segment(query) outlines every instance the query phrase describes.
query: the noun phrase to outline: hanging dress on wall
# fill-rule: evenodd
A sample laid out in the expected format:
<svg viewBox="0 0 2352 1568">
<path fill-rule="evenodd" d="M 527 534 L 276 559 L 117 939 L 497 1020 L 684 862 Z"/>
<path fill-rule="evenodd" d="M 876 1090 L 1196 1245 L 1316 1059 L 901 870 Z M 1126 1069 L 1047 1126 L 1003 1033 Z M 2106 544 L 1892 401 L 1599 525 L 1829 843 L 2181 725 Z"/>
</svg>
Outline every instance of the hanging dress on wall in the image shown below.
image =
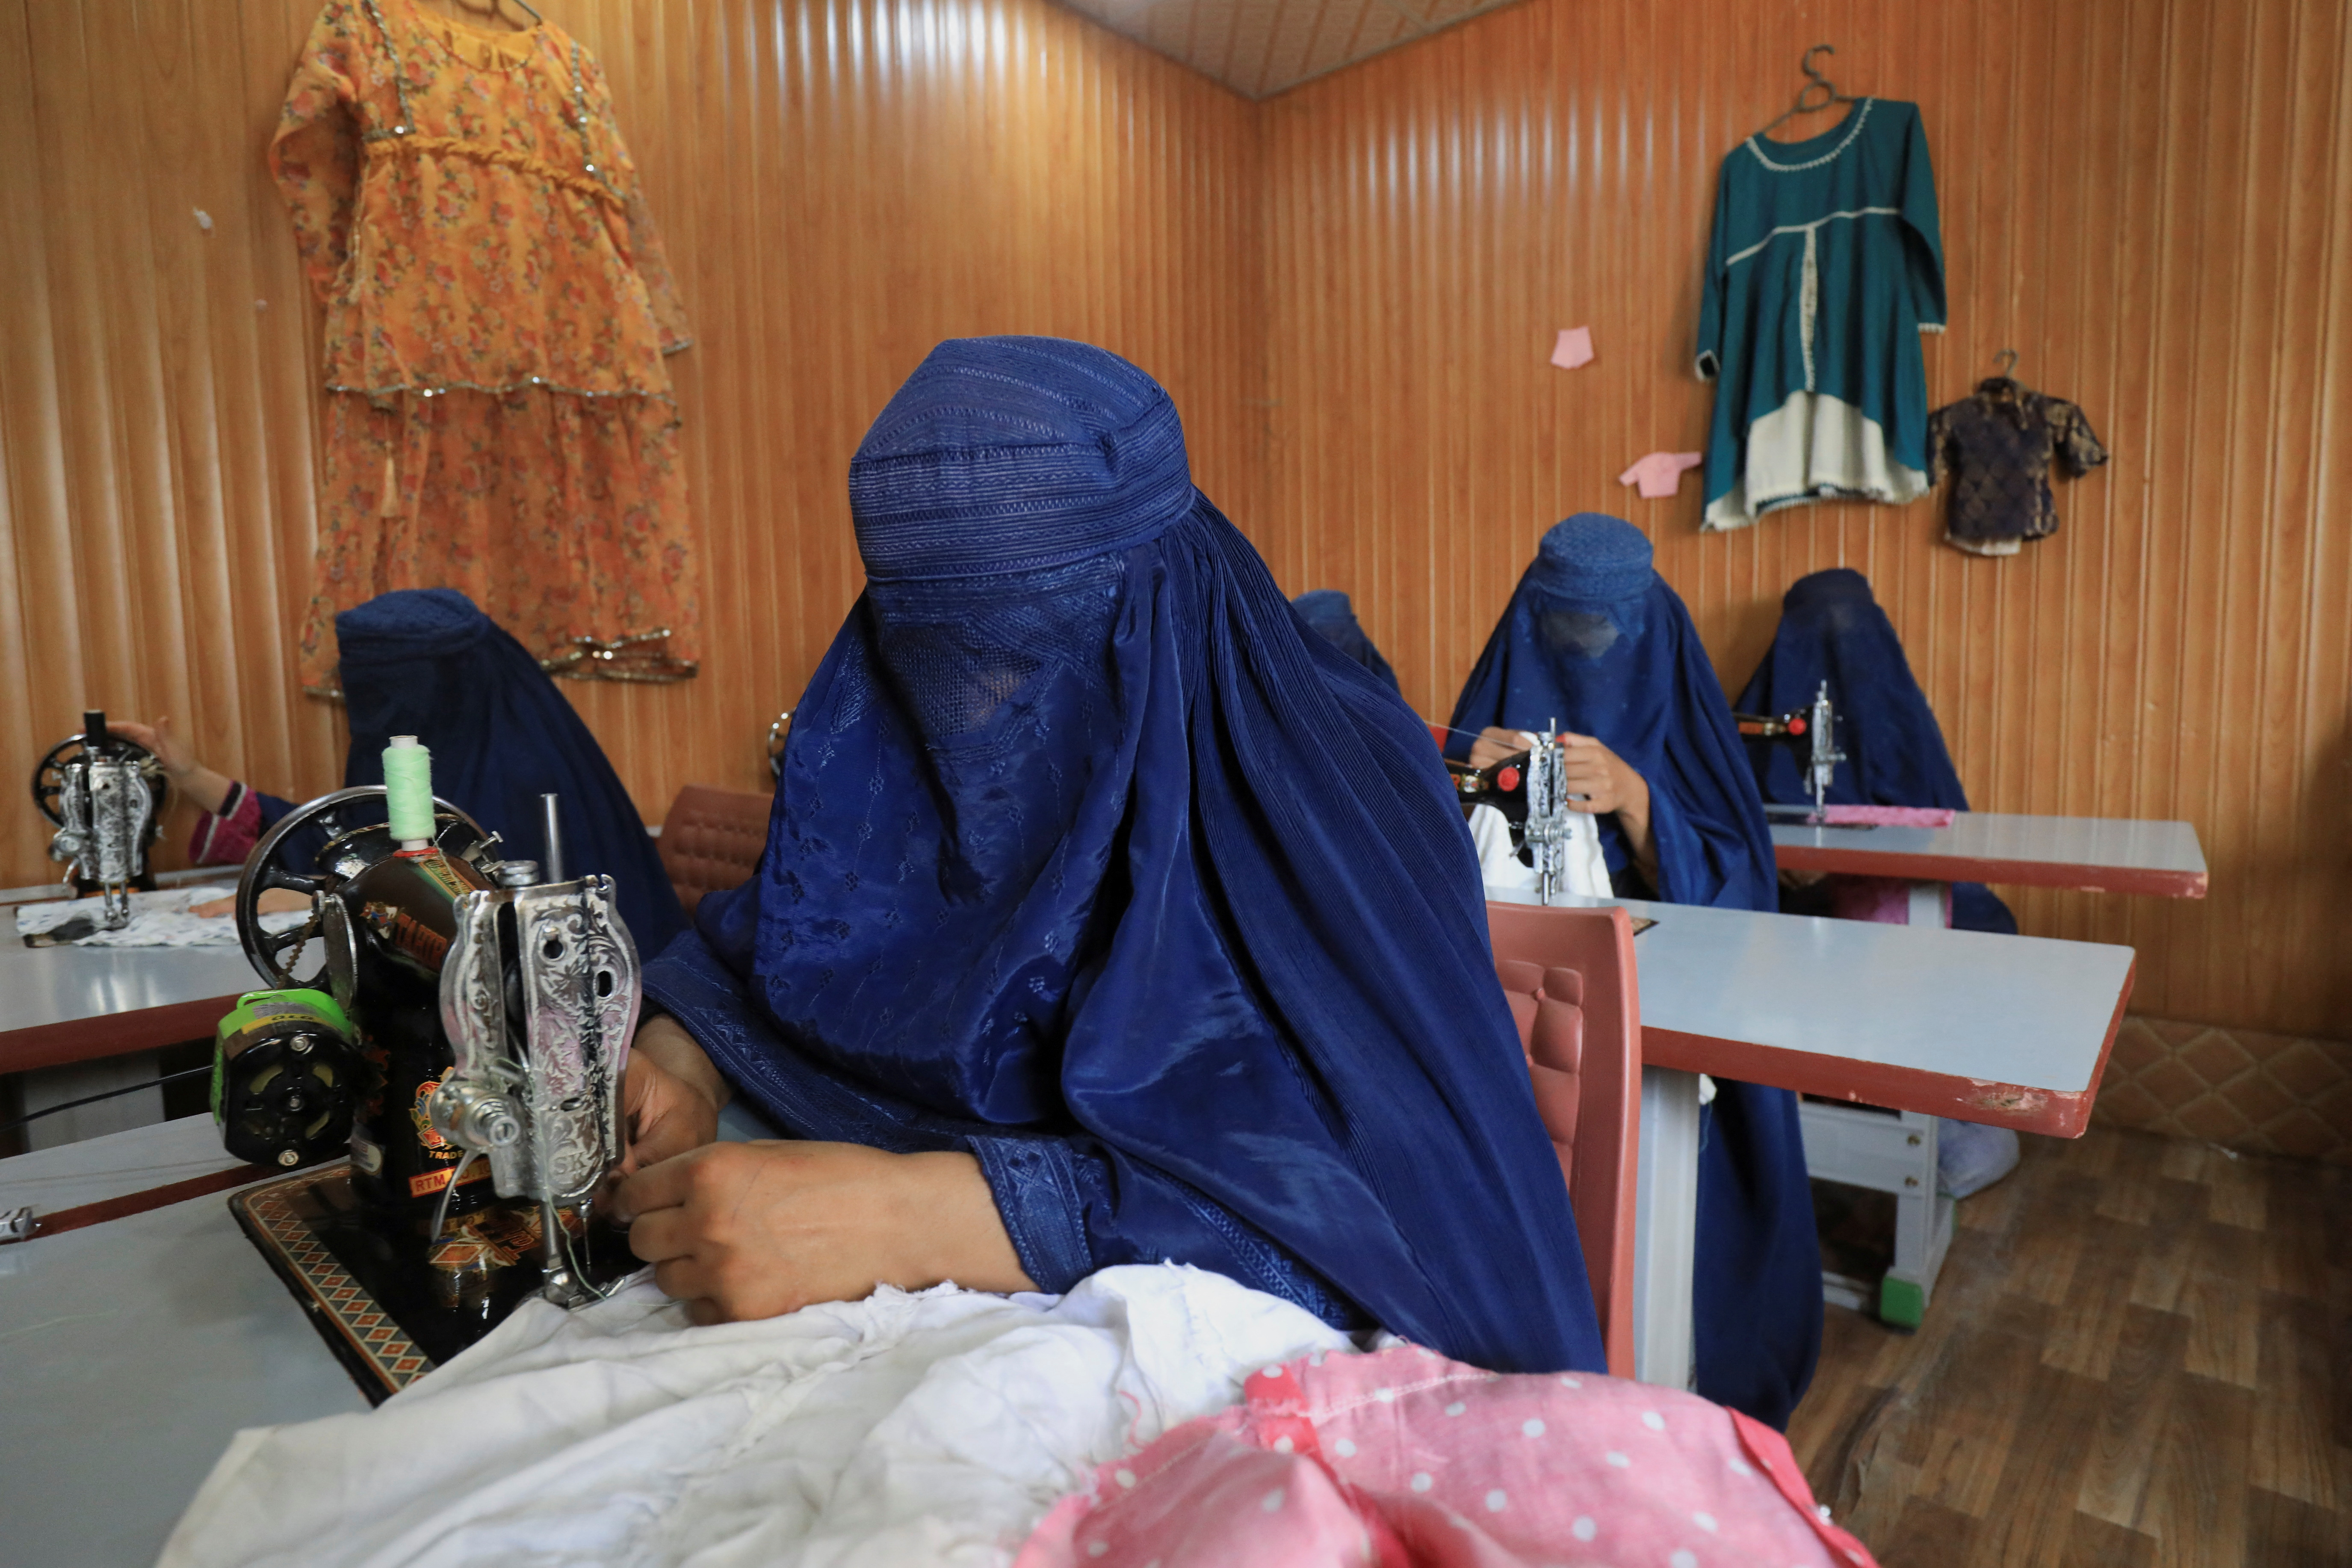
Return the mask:
<svg viewBox="0 0 2352 1568">
<path fill-rule="evenodd" d="M 458 588 L 556 673 L 639 679 L 681 679 L 697 668 L 699 617 L 693 543 L 678 450 L 678 416 L 665 356 L 688 346 L 685 322 L 599 68 L 579 45 L 550 24 L 511 33 L 482 30 L 420 10 L 412 0 L 332 0 L 317 21 L 296 70 L 269 153 L 311 283 L 325 307 L 318 557 L 299 652 L 306 689 L 334 689 L 333 616 L 391 589 Z"/>
<path fill-rule="evenodd" d="M 1832 497 L 1907 503 L 1927 489 L 1927 394 L 1919 333 L 1943 330 L 1946 297 L 1931 161 L 1915 104 L 1862 98 L 1841 124 L 1806 142 L 1777 144 L 1751 135 L 1723 162 L 1700 315 L 1696 374 L 1717 386 L 1705 467 L 1704 531 L 1748 527 L 1769 510 Z"/>
</svg>

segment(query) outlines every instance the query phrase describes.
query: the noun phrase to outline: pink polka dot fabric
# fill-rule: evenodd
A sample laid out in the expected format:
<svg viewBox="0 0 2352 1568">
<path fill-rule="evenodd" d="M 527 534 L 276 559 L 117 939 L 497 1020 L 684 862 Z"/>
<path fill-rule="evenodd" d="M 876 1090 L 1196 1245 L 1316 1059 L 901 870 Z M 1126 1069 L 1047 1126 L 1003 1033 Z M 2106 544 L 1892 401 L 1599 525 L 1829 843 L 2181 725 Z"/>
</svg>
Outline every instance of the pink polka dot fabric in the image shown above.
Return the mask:
<svg viewBox="0 0 2352 1568">
<path fill-rule="evenodd" d="M 1134 1456 L 1102 1468 L 1090 1489 L 1057 1503 L 1024 1547 L 1015 1568 L 1227 1568 L 1227 1564 L 1471 1568 L 1875 1568 L 1861 1542 L 1822 1519 L 1785 1440 L 1768 1427 L 1696 1396 L 1598 1375 L 1496 1375 L 1408 1345 L 1372 1355 L 1317 1355 L 1250 1376 L 1242 1405 L 1176 1427 Z"/>
</svg>

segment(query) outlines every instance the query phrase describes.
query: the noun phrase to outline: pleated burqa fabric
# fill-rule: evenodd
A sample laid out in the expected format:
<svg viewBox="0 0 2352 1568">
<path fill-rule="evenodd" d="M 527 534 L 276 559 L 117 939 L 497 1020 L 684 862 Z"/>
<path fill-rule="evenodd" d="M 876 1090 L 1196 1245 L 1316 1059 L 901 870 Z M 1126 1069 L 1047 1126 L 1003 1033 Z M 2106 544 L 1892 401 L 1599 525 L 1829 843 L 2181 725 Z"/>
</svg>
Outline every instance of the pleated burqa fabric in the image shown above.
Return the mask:
<svg viewBox="0 0 2352 1568">
<path fill-rule="evenodd" d="M 1309 626 L 1339 650 L 1379 677 L 1393 689 L 1402 689 L 1395 672 L 1357 619 L 1348 595 L 1337 590 L 1320 589 L 1300 594 L 1291 603 Z"/>
<path fill-rule="evenodd" d="M 1427 731 L 1390 688 L 1304 628 L 1249 543 L 1192 485 L 1176 410 L 1150 377 L 1102 350 L 1046 338 L 943 342 L 882 410 L 851 465 L 850 501 L 869 582 L 796 708 L 764 859 L 745 888 L 702 901 L 695 932 L 657 963 L 650 985 L 740 1087 L 790 1131 L 895 1149 L 963 1148 L 978 1156 L 1025 1268 L 1048 1290 L 1109 1263 L 1169 1258 L 1202 1265 L 1499 1370 L 1605 1365 L 1561 1170 L 1535 1110 L 1521 1047 L 1494 972 L 1475 857 Z"/>
</svg>

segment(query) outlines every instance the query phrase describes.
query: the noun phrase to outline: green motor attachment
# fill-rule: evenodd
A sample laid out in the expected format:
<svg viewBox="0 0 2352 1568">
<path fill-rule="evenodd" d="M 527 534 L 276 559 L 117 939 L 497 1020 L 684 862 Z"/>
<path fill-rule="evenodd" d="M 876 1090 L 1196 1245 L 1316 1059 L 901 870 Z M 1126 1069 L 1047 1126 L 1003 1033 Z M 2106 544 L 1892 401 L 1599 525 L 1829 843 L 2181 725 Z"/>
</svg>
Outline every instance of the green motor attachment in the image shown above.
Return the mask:
<svg viewBox="0 0 2352 1568">
<path fill-rule="evenodd" d="M 228 1153 L 250 1163 L 291 1170 L 346 1153 L 365 1068 L 351 1025 L 333 997 L 314 989 L 247 992 L 217 1026 L 210 1104 Z"/>
</svg>

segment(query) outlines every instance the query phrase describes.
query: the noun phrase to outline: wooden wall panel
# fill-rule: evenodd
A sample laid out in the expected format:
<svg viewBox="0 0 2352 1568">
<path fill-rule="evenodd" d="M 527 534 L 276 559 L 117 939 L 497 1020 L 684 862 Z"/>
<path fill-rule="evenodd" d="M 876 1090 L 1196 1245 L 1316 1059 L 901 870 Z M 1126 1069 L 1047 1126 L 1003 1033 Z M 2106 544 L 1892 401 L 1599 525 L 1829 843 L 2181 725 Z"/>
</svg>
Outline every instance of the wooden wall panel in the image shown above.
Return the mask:
<svg viewBox="0 0 2352 1568">
<path fill-rule="evenodd" d="M 696 328 L 697 346 L 675 360 L 706 568 L 708 660 L 698 681 L 659 689 L 566 683 L 651 819 L 684 782 L 762 787 L 765 725 L 794 700 L 861 584 L 845 506 L 846 460 L 872 415 L 937 340 L 1011 331 L 1084 337 L 1126 354 L 1163 380 L 1186 416 L 1196 479 L 1240 516 L 1255 510 L 1262 468 L 1257 134 L 1250 103 L 1043 0 L 538 0 L 604 61 Z M 0 0 L 0 761 L 17 782 L 90 702 L 127 716 L 174 715 L 208 762 L 296 796 L 339 783 L 343 742 L 337 710 L 298 695 L 292 645 L 309 588 L 314 523 L 317 323 L 263 155 L 314 0 Z M 48 879 L 46 841 L 16 782 L 0 817 L 0 887 Z"/>
<path fill-rule="evenodd" d="M 1746 0 L 1534 0 L 1275 98 L 1264 105 L 1271 442 L 1267 507 L 1254 529 L 1287 589 L 1346 588 L 1420 709 L 1443 718 L 1542 529 L 1574 510 L 1611 510 L 1642 524 L 1735 690 L 1769 643 L 1782 589 L 1803 573 L 1839 563 L 1867 572 L 1899 629 L 1979 806 L 2012 812 L 2188 818 L 2212 865 L 2212 896 L 2198 903 L 2032 891 L 2012 895 L 2028 931 L 2138 947 L 2138 1011 L 2294 1033 L 2352 1037 L 2352 95 L 2345 7 L 2332 0 L 2098 0 L 2056 7 L 2010 0 L 1937 7 L 1854 0 L 1758 5 Z M 1788 105 L 1804 47 L 1826 40 L 1841 88 L 1919 102 L 1939 175 L 1952 325 L 1927 347 L 1931 402 L 1961 396 L 2006 345 L 2030 384 L 2080 402 L 2116 455 L 2095 477 L 2060 487 L 2061 533 L 2005 562 L 1970 558 L 1940 543 L 1940 500 L 1901 509 L 1838 504 L 1776 514 L 1739 534 L 1700 535 L 1696 475 L 1674 500 L 1641 501 L 1614 477 L 1645 452 L 1703 447 L 1712 394 L 1690 372 L 1701 261 L 1721 156 Z M 1573 373 L 1546 363 L 1558 328 L 1591 323 L 1599 357 Z"/>
</svg>

